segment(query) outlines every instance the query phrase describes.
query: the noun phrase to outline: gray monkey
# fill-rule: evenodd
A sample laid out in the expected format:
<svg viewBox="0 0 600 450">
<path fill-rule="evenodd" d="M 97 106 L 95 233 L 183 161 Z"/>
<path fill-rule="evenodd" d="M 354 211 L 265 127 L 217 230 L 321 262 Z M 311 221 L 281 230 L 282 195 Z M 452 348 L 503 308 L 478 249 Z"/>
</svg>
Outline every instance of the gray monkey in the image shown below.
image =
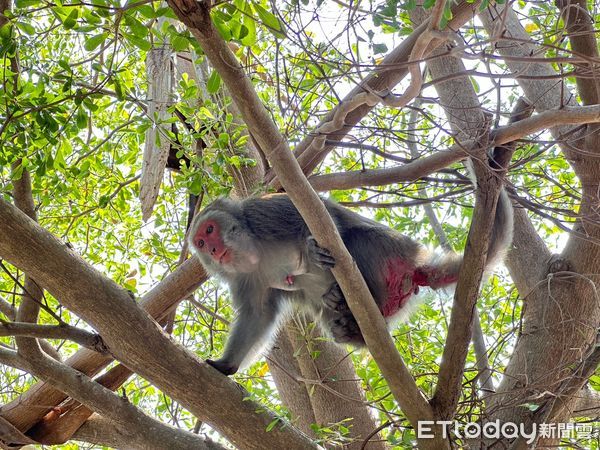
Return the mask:
<svg viewBox="0 0 600 450">
<path fill-rule="evenodd" d="M 236 315 L 224 353 L 220 359 L 206 361 L 225 375 L 230 375 L 251 361 L 270 340 L 289 311 L 297 307 L 321 322 L 322 328 L 338 342 L 364 346 L 363 336 L 330 270 L 335 262 L 327 250 L 317 245 L 301 216 L 286 194 L 278 195 L 240 200 L 218 199 L 202 211 L 193 221 L 189 235 L 191 249 L 209 271 L 229 284 Z M 348 250 L 356 262 L 382 314 L 388 322 L 406 311 L 410 299 L 423 285 L 435 289 L 456 283 L 463 257 L 452 253 L 438 254 L 410 238 L 328 200 L 323 200 Z M 512 239 L 513 218 L 510 200 L 503 189 L 499 198 L 487 260 L 489 268 L 501 260 Z"/>
</svg>

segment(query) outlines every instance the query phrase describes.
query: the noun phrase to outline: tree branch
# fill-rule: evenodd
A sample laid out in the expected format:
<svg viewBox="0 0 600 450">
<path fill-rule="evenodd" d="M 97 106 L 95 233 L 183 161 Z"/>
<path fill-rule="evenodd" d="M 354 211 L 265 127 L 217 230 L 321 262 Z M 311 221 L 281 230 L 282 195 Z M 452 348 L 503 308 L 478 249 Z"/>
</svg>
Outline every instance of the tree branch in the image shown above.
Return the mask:
<svg viewBox="0 0 600 450">
<path fill-rule="evenodd" d="M 140 300 L 140 305 L 152 317 L 159 320 L 167 314 L 169 310 L 181 300 L 189 295 L 203 282 L 207 279 L 206 273 L 198 261 L 194 258 L 186 261 L 173 272 L 169 274 Z M 22 430 L 27 430 L 42 418 L 53 406 L 57 406 L 63 402 L 67 396 L 47 383 L 39 383 L 34 385 L 27 391 L 1 409 L 1 415 Z M 77 352 L 64 363 L 89 376 L 95 375 L 113 360 L 110 356 L 84 349 Z"/>
<path fill-rule="evenodd" d="M 157 423 L 157 429 L 152 430 L 155 441 L 149 440 L 145 429 L 140 427 L 123 427 L 110 420 L 98 415 L 94 415 L 74 434 L 73 439 L 110 447 L 124 449 L 134 449 L 145 450 L 149 448 L 156 448 L 171 449 L 175 445 L 182 449 L 194 449 L 199 448 L 209 450 L 223 450 L 226 448 L 207 438 L 203 438 L 193 433 L 178 429 L 162 423 Z"/>
<path fill-rule="evenodd" d="M 555 0 L 555 4 L 560 11 L 561 16 L 566 24 L 566 29 L 571 45 L 573 52 L 588 58 L 597 60 L 599 56 L 594 24 L 587 7 L 587 2 L 584 0 Z M 599 103 L 600 88 L 600 84 L 597 76 L 587 77 L 576 76 L 578 91 L 585 105 L 590 105 Z M 575 65 L 583 67 L 582 73 L 597 71 L 597 66 L 593 63 L 583 63 Z"/>
<path fill-rule="evenodd" d="M 77 343 L 91 350 L 101 353 L 107 352 L 107 349 L 99 335 L 67 324 L 53 325 L 42 325 L 30 323 L 16 322 L 0 322 L 0 336 L 19 336 L 28 337 L 58 339 L 66 339 Z"/>
<path fill-rule="evenodd" d="M 333 272 L 347 298 L 350 307 L 360 327 L 368 347 L 386 379 L 394 396 L 411 422 L 416 426 L 418 420 L 433 417 L 431 410 L 396 350 L 383 318 L 370 293 L 356 265 L 347 251 L 335 227 L 322 202 L 308 183 L 297 162 L 293 157 L 285 140 L 279 132 L 236 59 L 213 25 L 206 3 L 199 3 L 192 0 L 169 0 L 169 4 L 199 42 L 205 53 L 231 93 L 249 130 L 267 156 L 294 204 L 302 215 L 318 242 L 326 242 L 337 262 Z M 422 443 L 422 448 L 445 448 L 445 443 L 434 441 Z"/>
<path fill-rule="evenodd" d="M 455 139 L 460 142 L 466 139 L 475 140 L 482 147 L 470 151 L 469 156 L 477 179 L 476 202 L 471 225 L 457 283 L 447 336 L 443 351 L 435 393 L 431 401 L 437 419 L 448 420 L 454 416 L 460 394 L 465 363 L 473 330 L 473 324 L 477 315 L 477 302 L 481 282 L 485 268 L 498 197 L 502 184 L 502 173 L 497 173 L 489 167 L 487 148 L 494 146 L 488 141 L 490 121 L 483 111 L 471 83 L 465 77 L 446 81 L 435 85 L 439 95 L 441 105 L 450 124 Z M 463 73 L 465 69 L 461 59 L 450 56 L 443 56 L 428 61 L 427 65 L 433 77 L 438 78 L 451 73 Z M 416 8 L 411 15 L 412 20 L 422 20 L 426 13 L 422 8 Z M 512 151 L 503 162 L 508 165 Z M 484 347 L 482 356 L 487 360 Z M 484 369 L 489 370 L 486 363 Z"/>
<path fill-rule="evenodd" d="M 148 448 L 164 441 L 165 437 L 169 438 L 176 434 L 180 438 L 169 441 L 167 446 L 157 445 L 161 448 L 178 449 L 185 450 L 191 448 L 205 449 L 214 447 L 208 447 L 203 439 L 196 435 L 173 429 L 165 435 L 165 429 L 170 427 L 145 414 L 126 399 L 119 397 L 109 390 L 103 387 L 84 375 L 67 366 L 44 355 L 32 362 L 9 350 L 0 349 L 0 361 L 6 364 L 32 374 L 56 386 L 64 392 L 101 414 L 117 426 L 140 436 L 137 440 L 146 444 L 136 448 Z"/>
<path fill-rule="evenodd" d="M 424 22 L 402 41 L 400 45 L 388 54 L 372 73 L 367 76 L 362 83 L 358 85 L 342 100 L 338 106 L 329 112 L 315 129 L 319 129 L 324 124 L 333 120 L 338 110 L 344 108 L 346 103 L 351 102 L 357 95 L 367 92 L 379 92 L 392 89 L 396 85 L 408 74 L 407 62 L 418 39 L 428 28 L 428 22 Z M 305 174 L 309 174 L 321 162 L 333 147 L 328 145 L 321 149 L 311 144 L 317 136 L 309 134 L 296 147 L 294 152 Z M 363 104 L 344 117 L 344 127 L 326 135 L 325 139 L 341 140 L 365 116 L 370 112 L 373 106 Z M 481 1 L 475 1 L 471 4 L 467 1 L 462 1 L 452 8 L 452 18 L 447 25 L 447 29 L 458 29 L 471 19 Z M 423 53 L 425 56 L 444 41 L 435 38 Z M 307 151 L 310 147 L 311 151 Z"/>
<path fill-rule="evenodd" d="M 222 376 L 207 364 L 202 363 L 190 352 L 174 344 L 133 300 L 126 291 L 99 273 L 76 254 L 9 204 L 0 199 L 0 228 L 7 231 L 0 236 L 0 256 L 32 276 L 65 306 L 92 325 L 102 336 L 111 353 L 130 368 L 170 395 L 202 420 L 209 423 L 234 443 L 243 444 L 247 448 L 269 447 L 278 448 L 283 445 L 294 448 L 310 448 L 314 444 L 290 427 L 283 428 L 276 427 L 266 432 L 268 425 L 276 418 L 254 402 L 245 400 L 244 395 L 232 381 Z"/>
<path fill-rule="evenodd" d="M 367 186 L 380 186 L 399 182 L 414 181 L 446 167 L 451 164 L 465 159 L 467 154 L 481 150 L 476 141 L 472 140 L 465 140 L 447 149 L 439 151 L 429 156 L 418 158 L 402 166 L 383 169 L 376 169 L 311 176 L 308 180 L 316 191 L 326 191 L 334 189 L 348 189 Z M 573 125 L 600 122 L 600 105 L 592 105 L 577 107 L 568 107 L 543 112 L 509 125 L 496 128 L 490 132 L 490 141 L 485 144 L 491 147 L 500 146 L 513 142 L 540 131 L 563 125 Z"/>
</svg>

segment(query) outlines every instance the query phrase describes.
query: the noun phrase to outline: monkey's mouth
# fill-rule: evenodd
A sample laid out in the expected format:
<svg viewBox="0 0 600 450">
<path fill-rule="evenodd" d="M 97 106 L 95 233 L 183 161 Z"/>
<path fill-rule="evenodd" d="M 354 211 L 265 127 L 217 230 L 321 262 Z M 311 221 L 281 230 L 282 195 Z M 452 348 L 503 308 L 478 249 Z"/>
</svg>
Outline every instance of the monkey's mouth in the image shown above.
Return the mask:
<svg viewBox="0 0 600 450">
<path fill-rule="evenodd" d="M 230 262 L 226 260 L 228 255 L 229 250 L 227 248 L 219 257 L 219 264 L 223 266 L 224 262 L 226 263 Z"/>
</svg>

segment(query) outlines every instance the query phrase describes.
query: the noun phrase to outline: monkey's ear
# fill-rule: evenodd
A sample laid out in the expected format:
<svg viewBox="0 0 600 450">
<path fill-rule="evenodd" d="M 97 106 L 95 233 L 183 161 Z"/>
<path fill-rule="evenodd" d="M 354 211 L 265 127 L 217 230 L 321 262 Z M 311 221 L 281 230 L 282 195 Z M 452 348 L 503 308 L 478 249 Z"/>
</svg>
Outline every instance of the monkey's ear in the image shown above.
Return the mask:
<svg viewBox="0 0 600 450">
<path fill-rule="evenodd" d="M 235 374 L 239 368 L 226 361 L 220 360 L 213 360 L 207 359 L 206 362 L 208 364 L 223 374 L 227 376 Z"/>
</svg>

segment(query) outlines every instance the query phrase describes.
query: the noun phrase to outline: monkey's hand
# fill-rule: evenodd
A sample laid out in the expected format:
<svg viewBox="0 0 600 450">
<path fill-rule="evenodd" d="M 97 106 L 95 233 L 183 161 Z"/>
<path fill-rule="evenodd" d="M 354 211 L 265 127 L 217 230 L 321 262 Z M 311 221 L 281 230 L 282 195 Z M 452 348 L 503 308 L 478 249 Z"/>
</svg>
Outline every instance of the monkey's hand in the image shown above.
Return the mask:
<svg viewBox="0 0 600 450">
<path fill-rule="evenodd" d="M 335 265 L 335 260 L 331 254 L 328 250 L 319 246 L 313 236 L 309 236 L 306 241 L 307 245 L 308 255 L 309 259 L 318 266 L 322 268 L 333 268 Z"/>
<path fill-rule="evenodd" d="M 226 361 L 220 360 L 213 360 L 207 359 L 205 362 L 226 376 L 235 374 L 239 368 L 234 366 L 230 363 Z"/>
</svg>

